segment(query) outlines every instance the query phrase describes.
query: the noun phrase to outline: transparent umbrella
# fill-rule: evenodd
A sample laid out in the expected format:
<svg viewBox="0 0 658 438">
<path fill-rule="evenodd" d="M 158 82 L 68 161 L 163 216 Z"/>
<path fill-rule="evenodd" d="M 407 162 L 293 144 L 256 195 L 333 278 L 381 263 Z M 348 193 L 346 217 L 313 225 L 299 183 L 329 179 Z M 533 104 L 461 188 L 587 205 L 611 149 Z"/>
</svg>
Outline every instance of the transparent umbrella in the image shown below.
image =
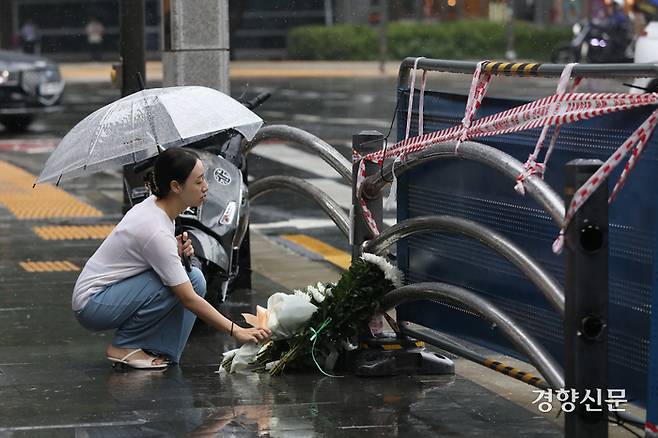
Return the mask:
<svg viewBox="0 0 658 438">
<path fill-rule="evenodd" d="M 102 108 L 89 115 L 68 132 L 48 159 L 36 182 L 56 181 L 91 174 L 105 168 L 138 162 L 157 154 L 160 150 L 190 143 L 231 128 L 240 132 L 247 140 L 251 140 L 263 122 L 257 115 L 232 98 L 214 89 L 198 86 L 184 86 L 147 89 L 125 97 Z"/>
</svg>

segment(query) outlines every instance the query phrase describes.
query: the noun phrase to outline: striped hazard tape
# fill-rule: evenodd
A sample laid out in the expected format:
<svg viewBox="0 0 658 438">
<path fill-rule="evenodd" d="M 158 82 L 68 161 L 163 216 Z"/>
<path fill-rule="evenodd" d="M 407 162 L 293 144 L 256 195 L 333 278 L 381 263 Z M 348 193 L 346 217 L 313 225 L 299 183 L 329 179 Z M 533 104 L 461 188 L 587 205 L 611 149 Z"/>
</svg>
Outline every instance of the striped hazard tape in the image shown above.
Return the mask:
<svg viewBox="0 0 658 438">
<path fill-rule="evenodd" d="M 612 113 L 650 105 L 658 105 L 658 93 L 633 94 L 621 93 L 563 93 L 565 74 L 556 94 L 477 120 L 472 120 L 484 96 L 492 74 L 523 71 L 526 75 L 536 74 L 539 64 L 494 63 L 487 61 L 479 62 L 473 78 L 466 107 L 465 116 L 460 125 L 402 140 L 392 147 L 362 156 L 353 150 L 353 160 L 360 163 L 356 183 L 358 194 L 366 176 L 365 161 L 382 164 L 384 159 L 393 157 L 402 158 L 411 153 L 426 149 L 437 143 L 456 141 L 458 146 L 464 140 L 522 131 L 541 127 L 545 128 L 588 119 Z M 566 213 L 563 228 L 553 245 L 553 250 L 558 254 L 562 249 L 564 231 L 576 212 L 628 153 L 633 151 L 609 199 L 611 203 L 632 170 L 658 123 L 658 109 L 653 112 L 584 185 L 577 190 Z M 358 199 L 365 221 L 374 237 L 379 234 L 378 227 L 364 200 Z M 543 177 L 544 163 L 536 167 Z M 522 174 L 517 182 L 522 184 L 524 179 Z M 517 185 L 516 190 L 523 194 L 522 188 Z M 525 163 L 529 166 L 534 163 Z"/>
<path fill-rule="evenodd" d="M 549 385 L 540 377 L 535 376 L 528 372 L 523 371 L 517 368 L 513 367 L 492 359 L 487 359 L 483 361 L 483 365 L 484 365 L 491 369 L 529 384 L 542 389 L 548 389 Z"/>
</svg>

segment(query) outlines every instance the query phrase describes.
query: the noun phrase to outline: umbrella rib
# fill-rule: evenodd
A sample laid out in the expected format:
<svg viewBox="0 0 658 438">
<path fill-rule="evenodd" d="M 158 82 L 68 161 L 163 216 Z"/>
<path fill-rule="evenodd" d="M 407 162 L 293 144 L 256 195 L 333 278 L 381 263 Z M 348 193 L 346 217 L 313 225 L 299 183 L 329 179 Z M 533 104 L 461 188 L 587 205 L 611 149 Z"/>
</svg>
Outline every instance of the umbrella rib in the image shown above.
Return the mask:
<svg viewBox="0 0 658 438">
<path fill-rule="evenodd" d="M 130 111 L 131 115 L 131 127 L 134 131 L 135 127 L 135 115 L 134 117 L 135 112 L 134 109 L 135 105 L 135 101 L 131 102 L 131 107 Z M 133 159 L 133 163 L 137 162 L 136 161 L 136 156 L 134 150 L 132 153 Z"/>
<path fill-rule="evenodd" d="M 101 121 L 95 131 L 94 135 L 93 140 L 88 151 L 84 167 L 85 168 L 87 167 L 90 157 L 98 141 L 98 132 L 103 125 L 105 121 L 115 110 L 117 106 L 115 102 L 106 113 L 103 117 Z"/>
<path fill-rule="evenodd" d="M 148 105 L 146 100 L 146 96 L 144 96 L 145 108 L 146 110 L 149 123 L 156 145 L 156 147 L 159 154 L 161 150 L 161 149 L 153 120 L 153 118 L 149 105 Z M 157 95 L 153 95 L 155 101 L 159 102 L 159 99 Z"/>
</svg>

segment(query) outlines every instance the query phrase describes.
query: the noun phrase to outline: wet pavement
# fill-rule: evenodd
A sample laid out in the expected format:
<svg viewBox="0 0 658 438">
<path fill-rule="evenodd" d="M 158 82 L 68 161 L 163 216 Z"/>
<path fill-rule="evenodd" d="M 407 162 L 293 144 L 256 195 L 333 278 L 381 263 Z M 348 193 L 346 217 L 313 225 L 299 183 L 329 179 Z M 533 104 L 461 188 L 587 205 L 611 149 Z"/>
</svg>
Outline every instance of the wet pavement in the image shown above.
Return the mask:
<svg viewBox="0 0 658 438">
<path fill-rule="evenodd" d="M 37 266 L 37 262 L 67 262 L 80 268 L 101 242 L 95 239 L 44 240 L 34 231 L 35 226 L 109 224 L 118 221 L 119 202 L 97 194 L 108 181 L 101 173 L 98 177 L 65 185 L 69 192 L 102 212 L 102 217 L 53 217 L 49 219 L 17 219 L 15 210 L 8 209 L 9 201 L 0 202 L 0 431 L 0 436 L 231 436 L 274 436 L 289 437 L 336 436 L 561 436 L 560 426 L 458 374 L 451 376 L 404 376 L 381 378 L 326 378 L 318 373 L 294 374 L 273 378 L 266 375 L 229 375 L 217 372 L 221 353 L 237 346 L 231 338 L 201 326 L 195 330 L 180 364 L 163 372 L 141 371 L 121 372 L 113 370 L 103 355 L 112 333 L 88 333 L 77 324 L 70 309 L 70 295 L 78 272 L 64 269 L 60 263 L 30 272 L 24 266 Z M 338 277 L 338 270 L 296 254 L 260 234 L 252 233 L 254 261 L 253 291 L 236 291 L 221 308 L 226 315 L 241 322 L 240 312 L 253 311 L 257 303 L 263 305 L 271 292 Z M 1 160 L 34 173 L 34 162 L 17 153 L 2 153 Z M 16 188 L 16 194 L 28 204 L 30 192 Z M 526 399 L 532 399 L 531 387 L 524 386 Z"/>
</svg>

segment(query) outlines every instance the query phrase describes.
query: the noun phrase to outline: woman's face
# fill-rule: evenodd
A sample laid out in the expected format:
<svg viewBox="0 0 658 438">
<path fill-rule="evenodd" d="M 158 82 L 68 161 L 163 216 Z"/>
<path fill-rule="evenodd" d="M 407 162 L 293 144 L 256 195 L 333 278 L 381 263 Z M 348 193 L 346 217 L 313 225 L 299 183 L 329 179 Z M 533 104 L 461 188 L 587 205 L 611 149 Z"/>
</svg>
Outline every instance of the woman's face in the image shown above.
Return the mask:
<svg viewBox="0 0 658 438">
<path fill-rule="evenodd" d="M 207 195 L 208 187 L 207 181 L 206 181 L 204 176 L 205 170 L 201 161 L 197 159 L 196 164 L 184 183 L 181 187 L 180 195 L 186 206 L 200 206 L 205 200 Z"/>
</svg>

